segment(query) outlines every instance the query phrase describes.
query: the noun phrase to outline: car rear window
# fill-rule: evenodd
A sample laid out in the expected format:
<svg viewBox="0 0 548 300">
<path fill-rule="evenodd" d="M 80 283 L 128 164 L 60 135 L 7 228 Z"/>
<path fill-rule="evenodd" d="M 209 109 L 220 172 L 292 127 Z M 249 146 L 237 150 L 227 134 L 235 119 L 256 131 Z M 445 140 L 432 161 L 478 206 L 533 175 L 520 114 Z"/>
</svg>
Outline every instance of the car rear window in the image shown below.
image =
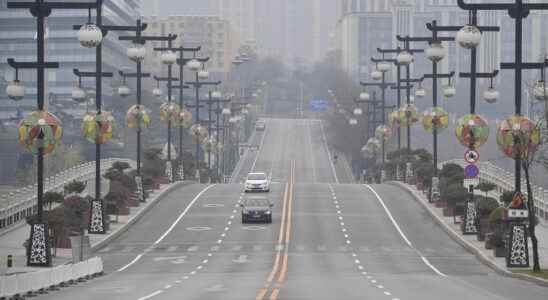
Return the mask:
<svg viewBox="0 0 548 300">
<path fill-rule="evenodd" d="M 248 176 L 248 180 L 264 180 L 266 179 L 266 175 L 264 174 L 249 174 Z"/>
<path fill-rule="evenodd" d="M 269 201 L 266 199 L 246 199 L 244 203 L 245 206 L 252 207 L 264 207 L 269 206 Z"/>
</svg>

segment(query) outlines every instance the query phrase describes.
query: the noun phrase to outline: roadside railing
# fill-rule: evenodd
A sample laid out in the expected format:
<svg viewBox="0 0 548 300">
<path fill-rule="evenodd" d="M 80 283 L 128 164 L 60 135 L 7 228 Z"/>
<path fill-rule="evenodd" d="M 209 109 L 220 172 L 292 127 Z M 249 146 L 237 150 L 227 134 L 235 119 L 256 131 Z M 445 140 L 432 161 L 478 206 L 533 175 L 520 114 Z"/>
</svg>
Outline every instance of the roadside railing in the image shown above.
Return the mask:
<svg viewBox="0 0 548 300">
<path fill-rule="evenodd" d="M 37 210 L 37 198 L 36 193 L 37 183 L 18 189 L 14 191 L 0 196 L 0 232 L 24 221 L 26 217 L 35 214 Z M 53 191 L 62 193 L 63 189 L 66 184 L 75 180 L 85 182 L 86 188 L 83 194 L 95 197 L 95 161 L 90 161 L 65 170 L 44 179 L 44 192 Z M 127 159 L 109 158 L 101 160 L 101 172 L 102 176 L 116 161 L 128 162 L 133 168 L 136 165 L 134 161 Z M 102 177 L 101 196 L 105 196 L 109 190 L 109 181 Z"/>
<path fill-rule="evenodd" d="M 488 182 L 493 184 L 496 186 L 495 190 L 495 194 L 500 195 L 505 192 L 510 191 L 514 191 L 514 174 L 490 162 L 479 162 L 478 166 L 480 170 L 479 177 L 480 182 Z M 542 187 L 532 184 L 530 185 L 533 192 L 533 198 L 535 202 L 535 208 L 537 216 L 546 220 L 548 220 L 548 190 L 546 190 Z M 467 163 L 462 159 L 455 159 L 440 163 L 441 167 L 446 164 L 453 163 L 459 165 L 464 168 Z M 527 188 L 524 180 L 522 180 L 521 187 L 523 194 L 527 195 Z"/>
</svg>

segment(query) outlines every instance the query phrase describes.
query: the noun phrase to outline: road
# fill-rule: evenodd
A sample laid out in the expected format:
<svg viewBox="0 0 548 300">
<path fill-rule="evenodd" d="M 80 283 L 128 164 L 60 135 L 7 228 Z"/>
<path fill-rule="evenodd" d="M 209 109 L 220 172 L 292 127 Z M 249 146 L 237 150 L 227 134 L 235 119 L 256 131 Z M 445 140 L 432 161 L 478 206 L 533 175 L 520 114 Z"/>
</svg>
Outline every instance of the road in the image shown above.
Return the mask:
<svg viewBox="0 0 548 300">
<path fill-rule="evenodd" d="M 38 297 L 42 299 L 213 299 L 283 299 L 288 300 L 311 299 L 459 299 L 547 299 L 548 289 L 522 281 L 499 276 L 482 264 L 447 236 L 430 218 L 423 208 L 398 187 L 389 185 L 365 185 L 342 183 L 323 140 L 322 127 L 318 120 L 268 119 L 266 132 L 258 133 L 255 138 L 261 149 L 247 154 L 234 184 L 206 186 L 195 184 L 173 191 L 122 236 L 96 253 L 103 258 L 107 275 L 96 279 Z M 238 203 L 245 197 L 270 197 L 275 204 L 272 224 L 241 224 Z M 243 194 L 240 181 L 251 170 L 268 172 L 273 183 L 269 194 Z"/>
</svg>

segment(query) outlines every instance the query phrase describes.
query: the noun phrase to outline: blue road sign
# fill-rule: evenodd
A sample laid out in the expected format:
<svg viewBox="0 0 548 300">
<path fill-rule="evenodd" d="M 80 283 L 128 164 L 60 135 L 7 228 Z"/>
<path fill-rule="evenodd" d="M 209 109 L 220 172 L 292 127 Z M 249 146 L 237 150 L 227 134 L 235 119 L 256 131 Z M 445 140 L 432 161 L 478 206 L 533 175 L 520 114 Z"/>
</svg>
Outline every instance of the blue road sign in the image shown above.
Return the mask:
<svg viewBox="0 0 548 300">
<path fill-rule="evenodd" d="M 324 99 L 313 99 L 309 101 L 309 106 L 310 110 L 318 112 L 327 110 L 330 102 Z"/>
<path fill-rule="evenodd" d="M 470 164 L 466 166 L 464 170 L 464 174 L 465 178 L 476 178 L 479 174 L 479 169 L 476 165 L 472 164 Z"/>
</svg>

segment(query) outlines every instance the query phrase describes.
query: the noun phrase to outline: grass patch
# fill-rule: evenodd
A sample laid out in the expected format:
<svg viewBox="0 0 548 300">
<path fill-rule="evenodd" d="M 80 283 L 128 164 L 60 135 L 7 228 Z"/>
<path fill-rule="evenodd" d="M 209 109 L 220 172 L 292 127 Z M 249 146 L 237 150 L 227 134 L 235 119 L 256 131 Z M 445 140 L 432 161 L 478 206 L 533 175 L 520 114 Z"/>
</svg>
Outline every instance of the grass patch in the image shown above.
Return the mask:
<svg viewBox="0 0 548 300">
<path fill-rule="evenodd" d="M 534 272 L 530 269 L 515 269 L 511 272 L 525 274 L 540 278 L 548 280 L 548 270 L 545 269 L 540 272 Z"/>
</svg>

